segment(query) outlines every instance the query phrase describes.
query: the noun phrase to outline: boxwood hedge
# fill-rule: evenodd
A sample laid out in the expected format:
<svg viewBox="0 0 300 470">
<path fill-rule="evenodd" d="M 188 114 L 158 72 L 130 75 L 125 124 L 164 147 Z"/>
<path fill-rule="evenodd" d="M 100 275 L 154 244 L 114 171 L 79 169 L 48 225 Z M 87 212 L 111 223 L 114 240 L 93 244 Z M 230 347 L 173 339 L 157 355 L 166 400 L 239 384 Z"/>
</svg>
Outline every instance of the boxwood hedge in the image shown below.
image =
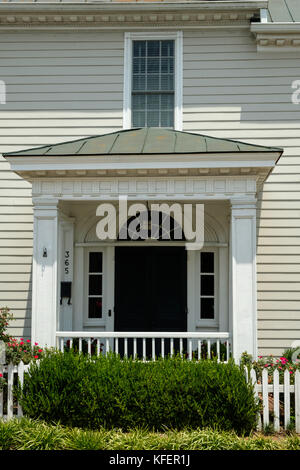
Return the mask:
<svg viewBox="0 0 300 470">
<path fill-rule="evenodd" d="M 256 427 L 258 407 L 251 384 L 247 384 L 243 373 L 234 362 L 220 363 L 211 360 L 195 361 L 188 361 L 178 357 L 146 362 L 123 359 L 115 355 L 97 358 L 70 352 L 47 354 L 38 364 L 32 364 L 24 379 L 23 388 L 18 387 L 18 395 L 25 415 L 32 418 L 40 418 L 47 422 L 59 422 L 64 425 L 95 429 L 101 426 L 108 429 L 119 428 L 125 431 L 137 427 L 147 428 L 153 430 L 213 427 L 222 430 L 233 430 L 240 434 L 247 434 Z"/>
</svg>

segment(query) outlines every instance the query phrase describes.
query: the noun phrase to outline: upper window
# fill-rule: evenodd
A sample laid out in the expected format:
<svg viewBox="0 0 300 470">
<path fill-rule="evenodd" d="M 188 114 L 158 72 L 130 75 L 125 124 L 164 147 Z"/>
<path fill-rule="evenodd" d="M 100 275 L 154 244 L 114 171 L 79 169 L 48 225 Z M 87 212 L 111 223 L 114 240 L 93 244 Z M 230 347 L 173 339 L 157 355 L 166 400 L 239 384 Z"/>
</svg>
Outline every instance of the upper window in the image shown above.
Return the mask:
<svg viewBox="0 0 300 470">
<path fill-rule="evenodd" d="M 136 33 L 125 33 L 124 81 L 124 116 L 123 125 L 124 129 L 139 127 L 156 127 L 173 128 L 177 130 L 182 130 L 182 32 L 156 33 Z"/>
<path fill-rule="evenodd" d="M 175 59 L 174 52 L 174 40 L 136 40 L 132 42 L 133 51 L 132 56 L 132 127 L 174 127 L 174 63 Z"/>
</svg>

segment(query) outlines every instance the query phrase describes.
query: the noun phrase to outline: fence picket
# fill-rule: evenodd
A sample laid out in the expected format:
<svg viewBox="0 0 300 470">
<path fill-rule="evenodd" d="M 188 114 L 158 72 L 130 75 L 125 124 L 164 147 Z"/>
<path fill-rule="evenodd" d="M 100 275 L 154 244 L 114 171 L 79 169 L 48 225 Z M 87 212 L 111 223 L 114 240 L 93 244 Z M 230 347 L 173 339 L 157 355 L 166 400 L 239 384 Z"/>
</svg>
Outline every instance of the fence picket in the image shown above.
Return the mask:
<svg viewBox="0 0 300 470">
<path fill-rule="evenodd" d="M 269 409 L 268 390 L 268 373 L 267 369 L 264 369 L 262 373 L 262 385 L 263 405 L 263 422 L 264 426 L 270 425 L 269 424 Z"/>
<path fill-rule="evenodd" d="M 3 416 L 4 411 L 3 408 L 3 391 L 4 390 L 0 391 L 0 418 L 4 417 Z M 0 375 L 1 373 L 3 377 L 4 372 L 4 368 L 3 365 L 0 364 Z"/>
<path fill-rule="evenodd" d="M 256 400 L 258 397 L 257 382 L 257 378 L 256 373 L 254 369 L 251 369 L 250 372 L 250 381 L 251 379 L 253 386 L 254 384 L 254 393 Z M 257 415 L 258 421 L 257 429 L 260 431 L 262 429 L 262 425 L 260 412 L 259 411 Z"/>
<path fill-rule="evenodd" d="M 13 415 L 13 388 L 14 368 L 14 364 L 10 363 L 7 368 L 7 417 L 12 419 Z"/>
<path fill-rule="evenodd" d="M 300 371 L 298 370 L 296 370 L 295 375 L 295 429 L 296 433 L 300 433 Z"/>
<path fill-rule="evenodd" d="M 277 433 L 280 429 L 280 417 L 279 396 L 279 372 L 278 370 L 274 370 L 273 379 L 273 399 L 274 405 L 273 403 L 274 409 L 274 429 Z"/>
<path fill-rule="evenodd" d="M 284 425 L 285 429 L 289 426 L 290 422 L 290 375 L 288 370 L 285 370 L 284 373 Z"/>
<path fill-rule="evenodd" d="M 24 378 L 24 365 L 23 361 L 21 361 L 18 366 L 17 372 L 21 387 L 23 386 Z M 18 409 L 17 413 L 19 417 L 23 416 L 22 408 L 20 404 L 18 402 Z"/>
</svg>

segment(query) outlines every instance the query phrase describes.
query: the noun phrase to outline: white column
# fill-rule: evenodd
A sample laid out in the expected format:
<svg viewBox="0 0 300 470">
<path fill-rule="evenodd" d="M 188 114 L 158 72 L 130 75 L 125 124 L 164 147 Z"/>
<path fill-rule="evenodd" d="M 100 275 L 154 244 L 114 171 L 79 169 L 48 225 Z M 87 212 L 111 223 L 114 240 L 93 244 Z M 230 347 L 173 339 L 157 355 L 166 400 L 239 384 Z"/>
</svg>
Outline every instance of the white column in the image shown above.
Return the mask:
<svg viewBox="0 0 300 470">
<path fill-rule="evenodd" d="M 34 238 L 33 261 L 32 294 L 32 341 L 37 343 L 43 347 L 47 346 L 50 347 L 55 346 L 55 340 L 57 321 L 57 315 L 59 303 L 58 294 L 58 277 L 57 266 L 58 244 L 58 199 L 54 199 L 33 198 L 34 210 Z"/>
<path fill-rule="evenodd" d="M 231 323 L 233 351 L 233 356 L 237 362 L 240 358 L 242 353 L 246 351 L 255 359 L 257 354 L 257 323 L 256 290 L 256 199 L 232 199 L 231 202 L 231 275 L 231 310 L 232 314 Z"/>
</svg>

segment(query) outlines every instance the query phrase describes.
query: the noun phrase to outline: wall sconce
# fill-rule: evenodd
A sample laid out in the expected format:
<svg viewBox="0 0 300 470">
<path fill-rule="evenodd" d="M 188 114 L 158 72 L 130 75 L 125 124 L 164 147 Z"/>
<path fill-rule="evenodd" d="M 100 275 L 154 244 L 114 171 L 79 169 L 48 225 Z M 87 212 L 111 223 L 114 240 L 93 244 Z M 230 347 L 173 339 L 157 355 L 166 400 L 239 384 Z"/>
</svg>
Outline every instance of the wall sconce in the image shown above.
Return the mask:
<svg viewBox="0 0 300 470">
<path fill-rule="evenodd" d="M 47 249 L 45 248 L 43 248 L 43 257 L 46 258 L 47 258 Z"/>
</svg>

